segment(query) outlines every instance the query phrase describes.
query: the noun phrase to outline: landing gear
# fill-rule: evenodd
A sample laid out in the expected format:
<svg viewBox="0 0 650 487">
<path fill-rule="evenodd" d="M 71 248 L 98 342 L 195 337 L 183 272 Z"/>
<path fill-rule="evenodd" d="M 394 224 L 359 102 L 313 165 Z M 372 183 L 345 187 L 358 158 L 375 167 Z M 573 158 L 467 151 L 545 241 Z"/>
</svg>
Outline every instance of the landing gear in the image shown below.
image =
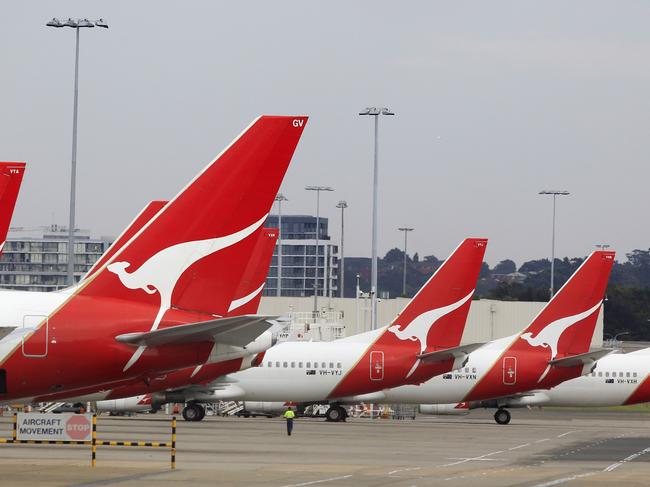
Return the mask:
<svg viewBox="0 0 650 487">
<path fill-rule="evenodd" d="M 325 414 L 326 421 L 332 422 L 336 422 L 345 421 L 347 417 L 347 412 L 342 406 L 338 405 L 331 405 Z"/>
<path fill-rule="evenodd" d="M 494 418 L 497 424 L 504 425 L 509 424 L 509 423 L 511 419 L 511 415 L 508 410 L 501 408 L 499 409 L 498 409 L 494 415 Z"/>
<path fill-rule="evenodd" d="M 195 422 L 201 421 L 205 416 L 205 411 L 204 407 L 199 404 L 195 403 L 188 403 L 185 407 L 182 412 L 183 417 L 186 421 Z"/>
</svg>

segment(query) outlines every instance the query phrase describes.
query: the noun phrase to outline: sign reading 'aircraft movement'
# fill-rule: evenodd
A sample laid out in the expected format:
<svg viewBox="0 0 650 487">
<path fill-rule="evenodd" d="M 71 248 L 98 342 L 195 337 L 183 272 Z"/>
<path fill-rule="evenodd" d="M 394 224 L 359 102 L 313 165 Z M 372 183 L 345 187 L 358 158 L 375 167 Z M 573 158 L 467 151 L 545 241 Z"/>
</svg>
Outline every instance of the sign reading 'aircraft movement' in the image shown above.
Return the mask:
<svg viewBox="0 0 650 487">
<path fill-rule="evenodd" d="M 52 413 L 48 414 L 36 413 L 17 413 L 17 440 L 39 440 L 90 441 L 92 430 L 92 414 L 82 414 L 66 413 L 56 414 Z"/>
</svg>

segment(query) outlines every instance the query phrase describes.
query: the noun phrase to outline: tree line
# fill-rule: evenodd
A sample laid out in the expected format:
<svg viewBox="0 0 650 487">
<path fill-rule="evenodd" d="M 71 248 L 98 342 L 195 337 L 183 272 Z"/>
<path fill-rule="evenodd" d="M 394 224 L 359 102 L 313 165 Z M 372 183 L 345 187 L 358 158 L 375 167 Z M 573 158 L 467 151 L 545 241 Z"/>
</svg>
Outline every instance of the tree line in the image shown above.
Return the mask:
<svg viewBox="0 0 650 487">
<path fill-rule="evenodd" d="M 605 304 L 605 335 L 611 335 L 626 332 L 625 339 L 650 341 L 650 250 L 637 250 L 627 253 L 625 262 L 615 262 L 607 289 Z M 550 259 L 529 260 L 518 266 L 513 260 L 505 259 L 492 268 L 484 262 L 481 269 L 476 294 L 476 298 L 521 301 L 548 301 L 550 293 Z M 404 252 L 394 247 L 378 263 L 378 284 L 380 296 L 398 297 L 403 295 L 403 272 Z M 432 255 L 421 257 L 417 254 L 407 257 L 406 297 L 412 297 L 443 261 Z M 358 275 L 361 289 L 367 292 L 370 282 L 370 258 L 345 258 L 345 297 L 354 297 Z M 555 259 L 554 288 L 558 290 L 583 262 L 585 257 Z"/>
</svg>

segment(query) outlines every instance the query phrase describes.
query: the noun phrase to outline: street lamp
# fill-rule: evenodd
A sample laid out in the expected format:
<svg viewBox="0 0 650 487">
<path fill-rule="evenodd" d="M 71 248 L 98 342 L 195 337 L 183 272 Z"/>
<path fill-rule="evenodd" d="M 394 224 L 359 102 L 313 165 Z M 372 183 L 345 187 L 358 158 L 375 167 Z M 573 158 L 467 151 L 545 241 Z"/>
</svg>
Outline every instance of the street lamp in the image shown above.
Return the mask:
<svg viewBox="0 0 650 487">
<path fill-rule="evenodd" d="M 380 115 L 392 116 L 396 114 L 387 108 L 368 107 L 358 114 L 362 116 L 374 116 L 374 155 L 373 178 L 372 215 L 372 239 L 371 272 L 371 329 L 376 329 L 377 325 L 377 250 L 377 243 L 378 225 L 377 216 L 378 194 L 378 120 Z"/>
<path fill-rule="evenodd" d="M 344 252 L 344 212 L 348 205 L 346 201 L 342 200 L 335 206 L 341 209 L 341 239 L 340 248 L 341 246 L 340 255 L 340 297 L 344 297 L 344 280 L 345 276 L 344 259 L 345 259 Z"/>
<path fill-rule="evenodd" d="M 317 196 L 316 199 L 316 264 L 315 269 L 314 292 L 314 319 L 316 318 L 318 310 L 318 300 L 319 256 L 319 238 L 320 230 L 319 226 L 320 222 L 319 211 L 320 191 L 334 191 L 333 188 L 326 186 L 306 186 L 305 189 L 309 191 L 315 191 Z"/>
<path fill-rule="evenodd" d="M 277 269 L 278 273 L 277 280 L 277 296 L 280 297 L 281 295 L 281 287 L 282 265 L 282 201 L 289 201 L 282 193 L 278 193 L 276 197 L 275 196 L 275 201 L 278 202 L 278 264 Z"/>
<path fill-rule="evenodd" d="M 565 190 L 543 190 L 538 193 L 541 195 L 553 195 L 553 208 L 552 231 L 552 246 L 551 267 L 550 290 L 550 298 L 554 297 L 554 271 L 555 249 L 555 226 L 556 204 L 556 197 L 571 194 Z"/>
<path fill-rule="evenodd" d="M 75 19 L 69 18 L 63 22 L 54 17 L 51 21 L 47 22 L 46 26 L 55 28 L 68 27 L 74 28 L 76 32 L 75 57 L 75 73 L 74 90 L 72 144 L 71 169 L 70 210 L 69 220 L 68 259 L 67 271 L 68 277 L 68 285 L 73 286 L 75 282 L 74 279 L 74 240 L 75 218 L 76 188 L 76 169 L 77 147 L 77 123 L 78 101 L 78 82 L 79 60 L 79 34 L 81 28 L 91 28 L 95 27 L 108 28 L 108 24 L 103 19 L 91 20 L 85 18 L 81 19 Z"/>
<path fill-rule="evenodd" d="M 414 228 L 401 227 L 397 229 L 404 232 L 404 254 L 403 277 L 403 290 L 402 295 L 406 298 L 406 283 L 407 261 L 407 238 L 408 232 L 414 231 Z"/>
</svg>

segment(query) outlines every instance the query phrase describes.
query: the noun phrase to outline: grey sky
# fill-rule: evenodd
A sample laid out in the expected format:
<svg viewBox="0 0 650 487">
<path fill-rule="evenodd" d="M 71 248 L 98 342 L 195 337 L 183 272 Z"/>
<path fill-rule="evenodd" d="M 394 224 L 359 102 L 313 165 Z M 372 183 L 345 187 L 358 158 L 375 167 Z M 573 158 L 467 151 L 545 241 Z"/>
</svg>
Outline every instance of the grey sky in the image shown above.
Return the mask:
<svg viewBox="0 0 650 487">
<path fill-rule="evenodd" d="M 39 1 L 3 3 L 0 36 L 0 148 L 0 160 L 26 160 L 29 164 L 13 224 L 30 226 L 67 222 L 74 43 L 73 30 L 44 27 L 50 17 L 105 17 L 111 29 L 82 30 L 79 129 L 78 225 L 99 234 L 117 234 L 149 199 L 171 197 L 258 114 L 308 114 L 311 118 L 281 191 L 291 200 L 284 207 L 289 214 L 314 212 L 314 194 L 303 190 L 305 184 L 332 185 L 337 192 L 322 195 L 322 214 L 331 218 L 332 235 L 339 237 L 337 200 L 349 201 L 346 255 L 369 255 L 372 145 L 372 120 L 355 114 L 366 105 L 388 105 L 398 116 L 381 120 L 380 175 L 380 254 L 403 241 L 397 226 L 415 226 L 409 237 L 411 250 L 444 258 L 465 235 L 490 237 L 487 259 L 492 265 L 505 257 L 521 261 L 550 254 L 551 200 L 536 194 L 543 188 L 569 189 L 573 194 L 559 201 L 557 255 L 587 255 L 596 243 L 607 242 L 620 253 L 650 246 L 648 178 L 650 50 L 649 3 L 592 1 L 503 2 L 287 2 Z"/>
</svg>

